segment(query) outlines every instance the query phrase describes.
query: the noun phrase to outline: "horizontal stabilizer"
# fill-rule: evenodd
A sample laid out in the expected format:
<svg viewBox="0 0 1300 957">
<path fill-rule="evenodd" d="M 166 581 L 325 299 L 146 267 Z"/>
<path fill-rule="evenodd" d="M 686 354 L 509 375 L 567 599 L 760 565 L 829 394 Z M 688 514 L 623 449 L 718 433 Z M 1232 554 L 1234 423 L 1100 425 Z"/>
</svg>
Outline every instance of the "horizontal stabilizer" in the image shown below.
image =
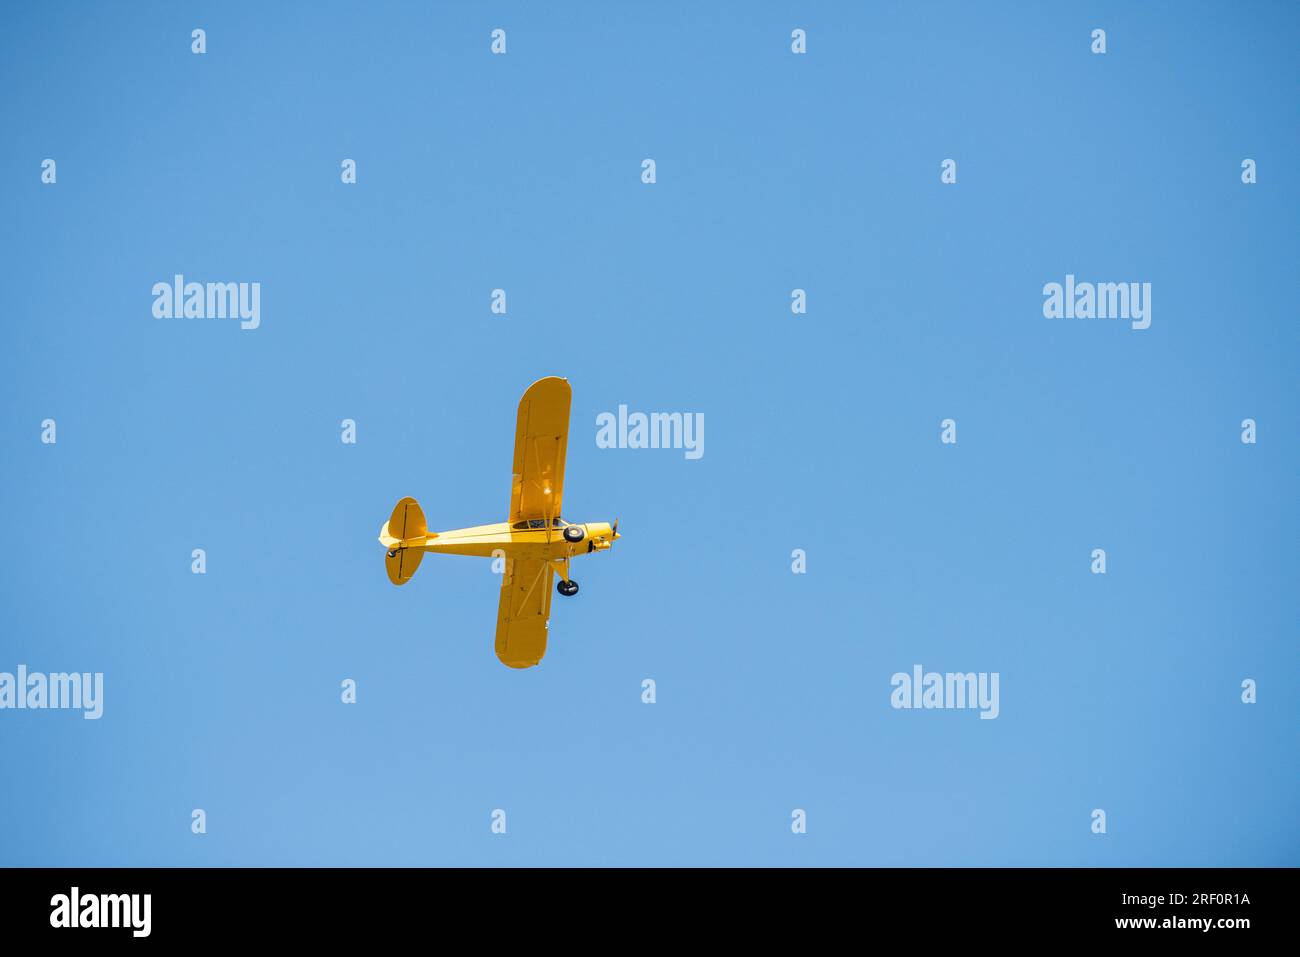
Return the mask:
<svg viewBox="0 0 1300 957">
<path fill-rule="evenodd" d="M 413 497 L 405 497 L 398 502 L 393 511 L 388 524 L 389 534 L 398 541 L 427 535 L 427 525 L 425 516 L 418 502 Z"/>
<path fill-rule="evenodd" d="M 423 546 L 428 537 L 426 518 L 417 500 L 406 496 L 397 503 L 389 520 L 381 530 L 380 540 L 387 550 L 385 560 L 386 572 L 391 582 L 396 585 L 403 585 L 412 578 L 418 568 L 424 553 Z"/>
<path fill-rule="evenodd" d="M 385 560 L 386 572 L 391 582 L 395 585 L 403 585 L 413 577 L 421 562 L 424 552 L 422 548 L 398 548 L 395 553 L 391 551 L 386 553 Z"/>
</svg>

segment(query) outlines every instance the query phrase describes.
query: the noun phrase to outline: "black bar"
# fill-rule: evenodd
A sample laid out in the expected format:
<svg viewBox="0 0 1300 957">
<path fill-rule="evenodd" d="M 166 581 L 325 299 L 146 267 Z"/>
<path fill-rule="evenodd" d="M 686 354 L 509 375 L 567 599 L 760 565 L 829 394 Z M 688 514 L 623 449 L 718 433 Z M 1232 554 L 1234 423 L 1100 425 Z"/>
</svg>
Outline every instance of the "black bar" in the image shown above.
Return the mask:
<svg viewBox="0 0 1300 957">
<path fill-rule="evenodd" d="M 89 944 L 151 940 L 170 945 L 255 942 L 399 943 L 414 933 L 435 931 L 449 948 L 452 934 L 483 933 L 490 942 L 516 939 L 535 947 L 563 933 L 646 935 L 666 942 L 702 927 L 760 943 L 773 937 L 844 932 L 861 941 L 921 933 L 925 941 L 1122 939 L 1175 944 L 1204 940 L 1224 944 L 1286 934 L 1291 925 L 1295 869 L 779 869 L 80 869 L 0 869 L 0 916 L 6 939 Z M 117 927 L 54 927 L 51 922 L 71 924 L 73 887 L 80 907 L 77 921 L 117 918 Z M 150 895 L 146 937 L 143 897 L 102 899 L 101 895 Z"/>
</svg>

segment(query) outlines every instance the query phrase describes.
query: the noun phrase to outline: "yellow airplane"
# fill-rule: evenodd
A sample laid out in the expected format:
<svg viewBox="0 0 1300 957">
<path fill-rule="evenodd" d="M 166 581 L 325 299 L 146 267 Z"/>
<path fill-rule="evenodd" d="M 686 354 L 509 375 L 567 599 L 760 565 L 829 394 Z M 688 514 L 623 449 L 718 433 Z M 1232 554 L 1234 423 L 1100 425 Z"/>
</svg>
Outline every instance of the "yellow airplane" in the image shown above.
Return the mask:
<svg viewBox="0 0 1300 957">
<path fill-rule="evenodd" d="M 381 530 L 379 540 L 386 550 L 386 571 L 393 585 L 403 585 L 412 578 L 426 552 L 492 557 L 504 554 L 505 564 L 497 620 L 495 649 L 501 662 L 516 669 L 537 665 L 546 652 L 553 574 L 559 574 L 558 593 L 569 597 L 578 593 L 578 584 L 569 574 L 569 563 L 575 555 L 608 550 L 619 536 L 617 523 L 570 523 L 560 517 L 572 389 L 565 378 L 545 377 L 530 385 L 519 402 L 515 437 L 511 505 L 507 522 L 434 533 L 428 532 L 424 513 L 415 498 L 402 498 Z"/>
</svg>

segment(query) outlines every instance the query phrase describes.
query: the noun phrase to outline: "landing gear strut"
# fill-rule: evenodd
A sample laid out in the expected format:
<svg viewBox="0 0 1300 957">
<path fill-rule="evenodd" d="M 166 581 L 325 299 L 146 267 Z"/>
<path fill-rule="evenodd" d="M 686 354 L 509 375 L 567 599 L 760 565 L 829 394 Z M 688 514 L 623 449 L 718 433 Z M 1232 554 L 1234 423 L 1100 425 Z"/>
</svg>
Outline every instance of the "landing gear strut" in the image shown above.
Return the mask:
<svg viewBox="0 0 1300 957">
<path fill-rule="evenodd" d="M 566 597 L 570 597 L 577 594 L 579 590 L 579 585 L 575 580 L 570 579 L 567 581 L 561 580 L 557 585 L 557 590 L 559 594 Z"/>
</svg>

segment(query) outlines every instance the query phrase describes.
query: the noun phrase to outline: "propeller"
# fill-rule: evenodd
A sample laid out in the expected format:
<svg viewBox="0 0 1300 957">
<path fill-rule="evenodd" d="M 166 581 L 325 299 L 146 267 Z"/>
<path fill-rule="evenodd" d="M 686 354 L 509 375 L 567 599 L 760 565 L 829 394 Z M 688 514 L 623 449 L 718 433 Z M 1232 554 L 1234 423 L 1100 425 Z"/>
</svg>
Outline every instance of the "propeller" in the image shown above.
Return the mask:
<svg viewBox="0 0 1300 957">
<path fill-rule="evenodd" d="M 612 525 L 611 532 L 611 543 L 618 538 L 618 528 L 619 520 L 620 519 L 616 518 Z"/>
</svg>

